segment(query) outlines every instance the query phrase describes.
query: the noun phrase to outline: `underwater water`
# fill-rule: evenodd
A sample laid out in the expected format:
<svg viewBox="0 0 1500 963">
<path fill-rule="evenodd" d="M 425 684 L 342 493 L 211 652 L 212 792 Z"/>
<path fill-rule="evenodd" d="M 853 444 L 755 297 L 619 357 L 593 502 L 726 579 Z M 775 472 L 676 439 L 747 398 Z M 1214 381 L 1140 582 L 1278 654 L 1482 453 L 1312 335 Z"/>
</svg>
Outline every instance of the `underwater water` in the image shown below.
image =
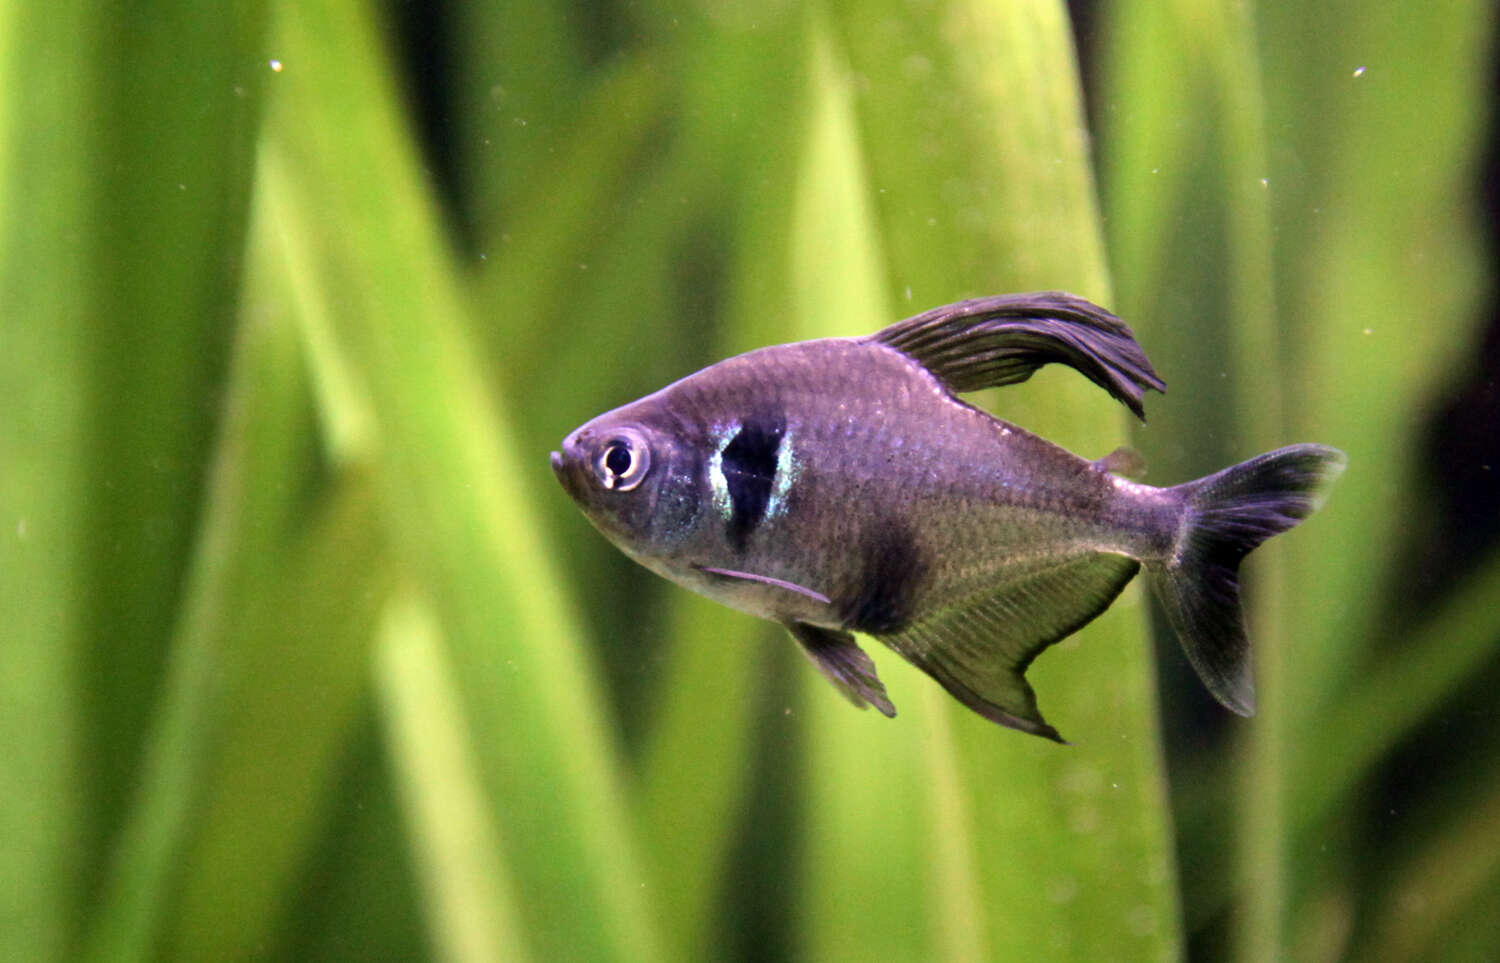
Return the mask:
<svg viewBox="0 0 1500 963">
<path fill-rule="evenodd" d="M 370 4 L 355 0 L 132 7 L 0 1 L 0 386 L 12 404 L 0 435 L 0 722 L 10 765 L 0 788 L 0 956 L 6 959 L 921 960 L 1482 960 L 1500 943 L 1500 521 L 1494 16 L 1488 4 L 983 2 Z M 1260 711 L 1235 717 L 1205 693 L 1138 584 L 1027 674 L 1067 747 L 996 727 L 888 651 L 867 644 L 900 715 L 853 711 L 773 625 L 712 604 L 638 567 L 590 528 L 552 477 L 547 455 L 575 425 L 721 358 L 767 344 L 872 331 L 930 307 L 974 296 L 1048 288 L 1085 295 L 1126 319 L 1168 390 L 1147 400 L 1143 426 L 1085 379 L 1058 366 L 970 400 L 1091 460 L 1127 443 L 1143 454 L 1151 485 L 1177 484 L 1286 443 L 1332 444 L 1350 459 L 1321 513 L 1252 554 L 1244 569 Z"/>
</svg>

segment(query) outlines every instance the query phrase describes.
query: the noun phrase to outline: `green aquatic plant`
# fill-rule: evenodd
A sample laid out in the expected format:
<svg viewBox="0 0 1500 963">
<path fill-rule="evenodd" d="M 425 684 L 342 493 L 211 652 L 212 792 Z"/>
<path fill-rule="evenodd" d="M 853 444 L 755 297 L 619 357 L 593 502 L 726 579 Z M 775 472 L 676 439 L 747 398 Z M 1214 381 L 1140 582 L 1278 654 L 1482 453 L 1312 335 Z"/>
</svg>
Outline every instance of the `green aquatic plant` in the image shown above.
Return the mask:
<svg viewBox="0 0 1500 963">
<path fill-rule="evenodd" d="M 1492 15 L 1480 5 L 1100 4 L 1078 44 L 1091 65 L 1087 115 L 1068 11 L 1051 0 L 833 4 L 466 4 L 423 26 L 409 9 L 354 0 L 136 7 L 0 0 L 0 383 L 13 409 L 0 423 L 0 720 L 9 766 L 0 801 L 0 952 L 5 958 L 900 959 L 1160 959 L 1226 944 L 1240 960 L 1465 957 L 1492 945 L 1499 862 L 1495 740 L 1473 736 L 1462 779 L 1432 789 L 1420 810 L 1372 823 L 1364 806 L 1375 775 L 1493 659 L 1500 560 L 1482 561 L 1432 607 L 1393 617 L 1384 599 L 1403 574 L 1402 533 L 1422 515 L 1421 416 L 1466 368 L 1484 272 L 1471 194 Z M 959 707 L 898 659 L 875 654 L 901 718 L 851 712 L 771 628 L 651 580 L 593 536 L 551 478 L 546 455 L 581 420 L 736 351 L 800 338 L 863 333 L 962 296 L 1051 288 L 1075 290 L 1125 317 L 1169 386 L 1136 436 L 1157 485 L 1181 481 L 1280 444 L 1320 440 L 1347 450 L 1351 466 L 1324 513 L 1256 554 L 1249 575 L 1262 713 L 1194 729 L 1170 648 L 1158 659 L 1138 589 L 1030 670 L 1070 748 L 1003 732 Z M 1128 441 L 1125 415 L 1081 378 L 1045 373 L 980 401 L 1091 458 Z"/>
</svg>

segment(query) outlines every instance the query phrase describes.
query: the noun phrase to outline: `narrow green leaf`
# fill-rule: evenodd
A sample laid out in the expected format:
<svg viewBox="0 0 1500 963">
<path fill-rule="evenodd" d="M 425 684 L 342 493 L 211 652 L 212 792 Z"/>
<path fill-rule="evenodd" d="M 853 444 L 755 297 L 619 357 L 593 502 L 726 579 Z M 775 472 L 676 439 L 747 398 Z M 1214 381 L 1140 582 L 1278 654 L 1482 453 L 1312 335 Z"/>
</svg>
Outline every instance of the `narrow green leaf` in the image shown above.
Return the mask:
<svg viewBox="0 0 1500 963">
<path fill-rule="evenodd" d="M 88 293 L 70 268 L 81 260 L 77 238 L 87 231 L 90 169 L 78 146 L 88 133 L 91 90 L 82 72 L 50 68 L 52 61 L 83 62 L 92 54 L 95 24 L 86 7 L 3 1 L 0 11 L 0 381 L 12 413 L 0 421 L 0 623 L 7 627 L 0 651 L 0 721 L 9 772 L 0 802 L 0 958 L 44 961 L 63 959 L 76 939 L 89 823 L 85 698 L 77 689 L 87 645 L 87 590 L 76 576 L 88 565 L 89 536 L 82 505 L 90 490 L 88 455 L 90 385 Z"/>
<path fill-rule="evenodd" d="M 1395 657 L 1364 673 L 1345 698 L 1327 712 L 1320 727 L 1324 752 L 1299 758 L 1301 767 L 1290 784 L 1296 795 L 1290 806 L 1300 836 L 1311 834 L 1365 777 L 1417 724 L 1425 720 L 1487 660 L 1493 658 L 1495 642 L 1494 603 L 1500 596 L 1500 559 L 1491 559 L 1429 614 Z"/>
<path fill-rule="evenodd" d="M 52 267 L 85 291 L 90 390 L 90 432 L 85 444 L 92 486 L 82 504 L 91 543 L 85 567 L 75 576 L 89 586 L 89 645 L 80 688 L 88 702 L 92 754 L 113 763 L 89 766 L 98 843 L 110 839 L 122 818 L 151 714 L 156 710 L 205 492 L 236 310 L 263 78 L 269 73 L 263 53 L 266 8 L 263 0 L 232 3 L 100 4 L 87 7 L 96 19 L 83 33 L 95 42 L 65 68 L 50 60 L 41 72 L 80 71 L 89 76 L 90 96 L 76 114 L 84 128 L 65 153 L 88 162 L 90 219 L 74 257 Z M 106 845 L 89 850 L 102 859 Z"/>
<path fill-rule="evenodd" d="M 640 205 L 640 217 L 661 216 L 675 226 L 679 236 L 666 242 L 665 252 L 687 245 L 705 263 L 674 291 L 670 257 L 659 322 L 681 319 L 673 328 L 691 356 L 704 361 L 796 337 L 795 320 L 788 309 L 790 183 L 799 131 L 785 119 L 802 101 L 801 19 L 793 11 L 740 7 L 736 13 L 755 25 L 748 30 L 740 19 L 712 20 L 693 30 L 683 79 L 684 122 L 672 156 Z M 728 932 L 725 907 L 744 908 L 746 887 L 761 885 L 734 874 L 750 871 L 730 864 L 747 822 L 765 823 L 765 814 L 753 805 L 754 793 L 778 791 L 749 783 L 768 738 L 766 713 L 781 713 L 784 707 L 766 702 L 772 676 L 794 643 L 780 627 L 741 615 L 664 583 L 670 606 L 660 638 L 666 649 L 659 678 L 648 693 L 650 708 L 638 768 L 636 804 L 655 869 L 655 888 L 665 913 L 663 930 L 682 959 L 721 955 Z M 685 207 L 704 216 L 703 224 L 683 223 Z M 681 368 L 664 373 L 668 379 L 687 373 Z M 609 368 L 608 356 L 594 362 Z"/>
<path fill-rule="evenodd" d="M 800 935 L 807 959 L 830 960 L 929 958 L 934 940 L 924 901 L 914 897 L 924 876 L 923 787 L 909 776 L 920 763 L 922 727 L 910 724 L 893 725 L 872 713 L 854 713 L 816 672 L 804 672 L 807 754 L 802 775 L 809 794 L 803 892 L 798 900 Z M 885 266 L 855 114 L 849 69 L 823 18 L 811 17 L 806 49 L 810 62 L 804 142 L 796 183 L 791 242 L 792 308 L 800 337 L 875 331 L 890 318 L 884 295 Z M 902 706 L 910 673 L 893 672 L 883 664 L 880 671 L 895 703 Z"/>
<path fill-rule="evenodd" d="M 87 941 L 93 959 L 119 961 L 151 957 L 171 916 L 173 889 L 224 737 L 224 666 L 234 643 L 257 645 L 244 636 L 244 613 L 253 596 L 275 578 L 284 548 L 302 517 L 302 484 L 312 473 L 311 404 L 298 334 L 270 229 L 264 216 L 258 218 L 246 300 L 203 522 L 168 663 L 167 679 L 151 730 L 137 788 L 125 819 Z"/>
<path fill-rule="evenodd" d="M 1494 944 L 1482 947 L 1482 955 L 1473 955 L 1473 945 L 1459 928 L 1466 913 L 1477 902 L 1482 910 L 1491 908 L 1500 876 L 1500 783 L 1491 778 L 1486 786 L 1456 786 L 1436 815 L 1431 843 L 1403 860 L 1386 874 L 1390 884 L 1380 896 L 1362 942 L 1356 945 L 1348 958 L 1405 961 L 1483 959 L 1493 954 Z M 1493 928 L 1493 916 L 1482 921 Z"/>
<path fill-rule="evenodd" d="M 545 450 L 521 455 L 478 366 L 459 288 L 426 193 L 366 11 L 357 3 L 333 0 L 287 7 L 276 42 L 284 68 L 268 123 L 265 187 L 334 292 L 333 331 L 368 395 L 380 440 L 377 485 L 395 551 L 434 608 L 454 669 L 489 801 L 504 839 L 522 923 L 536 955 L 652 959 L 659 951 L 624 797 L 609 712 L 585 655 L 575 619 L 538 531 L 533 492 L 548 484 Z"/>
<path fill-rule="evenodd" d="M 504 852 L 491 819 L 469 733 L 458 707 L 462 702 L 447 665 L 435 618 L 409 586 L 393 598 L 382 624 L 374 663 L 390 751 L 407 816 L 413 852 L 427 898 L 433 940 L 442 958 L 457 961 L 525 961 L 528 957 L 504 871 Z"/>
<path fill-rule="evenodd" d="M 282 560 L 281 568 L 249 597 L 221 657 L 221 737 L 208 770 L 191 846 L 182 858 L 181 878 L 164 952 L 175 959 L 240 959 L 274 942 L 299 870 L 316 841 L 338 782 L 338 763 L 355 728 L 368 679 L 368 657 L 380 604 L 390 590 L 391 571 L 368 482 L 356 476 L 335 487 L 326 506 Z"/>
<path fill-rule="evenodd" d="M 1062 287 L 1109 304 L 1109 290 L 1068 22 L 1060 3 L 947 3 L 919 15 L 898 4 L 879 4 L 842 21 L 861 91 L 860 114 L 889 262 L 888 289 L 902 297 L 909 287 L 912 311 L 970 294 Z M 1162 784 L 1149 648 L 1144 641 L 1139 589 L 1133 587 L 1098 620 L 1045 655 L 1028 671 L 1046 714 L 1076 745 L 1066 749 L 1000 730 L 959 707 L 949 704 L 957 771 L 970 816 L 984 949 L 1001 958 L 1172 957 L 1180 948 L 1172 852 Z M 1119 410 L 1075 374 L 1061 370 L 996 394 L 994 407 L 1005 417 L 1087 456 L 1103 455 L 1122 440 Z"/>
<path fill-rule="evenodd" d="M 5 331 L 3 386 L 17 407 L 0 440 L 4 480 L 3 612 L 8 631 L 0 706 L 6 731 L 17 734 L 13 752 L 16 786 L 0 813 L 6 896 L 0 899 L 0 953 L 43 960 L 76 951 L 110 842 L 124 817 L 146 721 L 155 704 L 207 474 L 238 265 L 232 254 L 242 242 L 257 101 L 252 77 L 263 5 L 255 1 L 226 5 L 58 5 L 13 0 L 0 5 L 0 309 Z"/>
<path fill-rule="evenodd" d="M 1395 4 L 1265 5 L 1255 15 L 1244 5 L 1123 4 L 1107 8 L 1101 106 L 1112 236 L 1125 308 L 1189 416 L 1154 417 L 1144 444 L 1153 460 L 1208 471 L 1272 445 L 1314 440 L 1344 448 L 1352 465 L 1316 519 L 1255 553 L 1246 566 L 1260 679 L 1261 713 L 1243 727 L 1249 738 L 1241 778 L 1197 796 L 1207 817 L 1192 823 L 1217 837 L 1228 792 L 1241 800 L 1240 864 L 1233 887 L 1213 879 L 1187 881 L 1195 918 L 1223 917 L 1229 908 L 1211 901 L 1234 889 L 1238 948 L 1243 959 L 1280 959 L 1323 941 L 1316 934 L 1358 888 L 1342 830 L 1368 768 L 1472 661 L 1474 633 L 1455 622 L 1468 614 L 1462 602 L 1440 615 L 1444 641 L 1417 630 L 1434 648 L 1400 667 L 1406 677 L 1365 669 L 1387 613 L 1370 593 L 1398 567 L 1399 530 L 1409 505 L 1417 419 L 1470 328 L 1477 254 L 1463 185 L 1475 141 L 1485 17 L 1472 4 L 1428 9 L 1409 17 Z M 1389 140 L 1398 129 L 1423 129 L 1430 137 Z M 1188 838 L 1186 851 L 1208 851 L 1216 840 Z M 1199 790 L 1215 778 L 1193 768 L 1187 775 Z"/>
</svg>

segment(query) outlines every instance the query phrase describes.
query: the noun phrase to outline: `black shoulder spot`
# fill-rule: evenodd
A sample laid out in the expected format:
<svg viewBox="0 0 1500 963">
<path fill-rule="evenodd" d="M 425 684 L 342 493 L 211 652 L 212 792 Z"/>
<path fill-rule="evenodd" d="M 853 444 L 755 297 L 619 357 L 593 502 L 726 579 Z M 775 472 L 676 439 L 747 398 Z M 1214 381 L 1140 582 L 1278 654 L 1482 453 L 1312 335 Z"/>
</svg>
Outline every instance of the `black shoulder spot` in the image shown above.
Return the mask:
<svg viewBox="0 0 1500 963">
<path fill-rule="evenodd" d="M 913 621 L 919 591 L 927 576 L 928 568 L 911 530 L 899 522 L 889 521 L 873 527 L 859 549 L 859 579 L 856 590 L 841 606 L 845 627 L 875 636 L 901 631 Z"/>
<path fill-rule="evenodd" d="M 723 449 L 721 466 L 731 503 L 731 514 L 727 524 L 730 542 L 743 550 L 750 535 L 765 517 L 774 485 L 780 449 L 785 432 L 785 419 L 778 415 L 762 415 L 743 420 L 739 430 Z"/>
</svg>

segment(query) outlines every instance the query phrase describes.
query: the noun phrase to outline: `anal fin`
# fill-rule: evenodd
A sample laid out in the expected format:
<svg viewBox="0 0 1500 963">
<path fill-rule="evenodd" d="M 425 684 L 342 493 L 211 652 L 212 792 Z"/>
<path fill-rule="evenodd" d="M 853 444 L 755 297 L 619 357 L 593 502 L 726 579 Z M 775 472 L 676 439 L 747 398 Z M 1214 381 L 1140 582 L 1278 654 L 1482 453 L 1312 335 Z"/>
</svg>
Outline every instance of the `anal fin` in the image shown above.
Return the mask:
<svg viewBox="0 0 1500 963">
<path fill-rule="evenodd" d="M 1085 625 L 1109 606 L 1139 569 L 1137 560 L 1111 553 L 1092 553 L 1012 567 L 984 591 L 880 639 L 941 684 L 953 696 L 980 715 L 1002 725 L 1057 741 L 1066 742 L 1038 710 L 1035 694 L 1023 674 L 1040 652 Z"/>
<path fill-rule="evenodd" d="M 896 711 L 879 679 L 872 658 L 861 649 L 850 632 L 823 628 L 793 621 L 787 627 L 805 653 L 823 674 L 852 704 L 862 709 L 871 704 L 886 717 L 895 717 Z"/>
</svg>

